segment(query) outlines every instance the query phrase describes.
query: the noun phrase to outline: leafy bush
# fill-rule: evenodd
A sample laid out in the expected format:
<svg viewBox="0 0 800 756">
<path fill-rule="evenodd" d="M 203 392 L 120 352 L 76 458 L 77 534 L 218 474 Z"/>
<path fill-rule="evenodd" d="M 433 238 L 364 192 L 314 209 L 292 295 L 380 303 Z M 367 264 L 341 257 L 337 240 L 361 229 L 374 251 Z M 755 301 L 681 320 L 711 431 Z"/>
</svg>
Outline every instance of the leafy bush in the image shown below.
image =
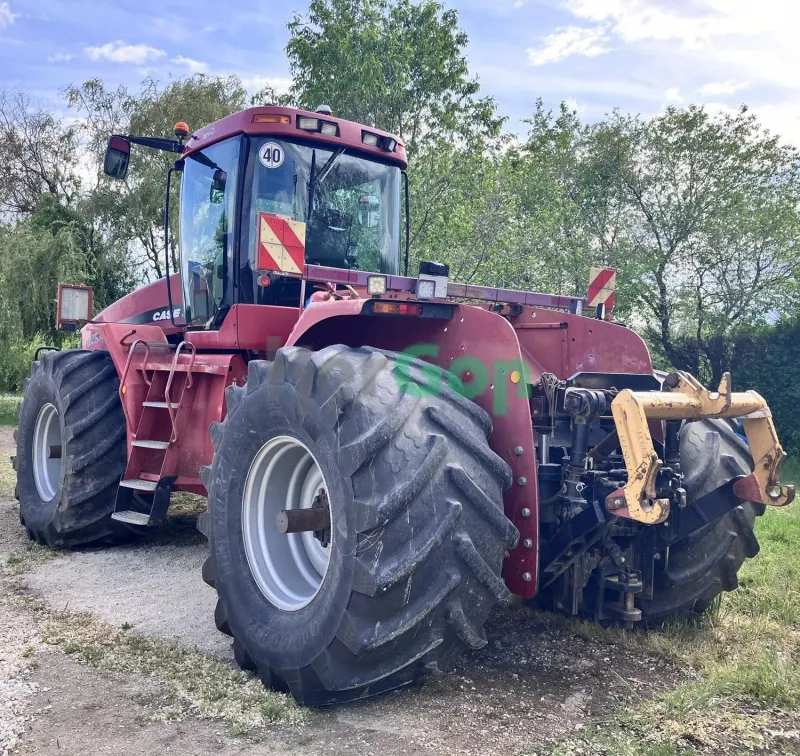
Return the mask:
<svg viewBox="0 0 800 756">
<path fill-rule="evenodd" d="M 800 384 L 795 380 L 800 362 L 800 321 L 781 323 L 771 328 L 765 328 L 736 337 L 734 345 L 734 390 L 754 389 L 766 399 L 771 409 L 781 443 L 790 455 L 800 456 Z"/>
<path fill-rule="evenodd" d="M 9 425 L 16 426 L 18 421 L 18 416 L 17 409 L 20 398 L 17 394 L 4 394 L 0 393 L 0 425 Z"/>
<path fill-rule="evenodd" d="M 36 349 L 48 343 L 46 338 L 39 334 L 31 341 L 26 341 L 21 338 L 14 338 L 6 341 L 0 340 L 0 393 L 7 393 L 18 394 L 22 392 L 24 379 L 30 374 L 31 365 Z M 71 348 L 79 345 L 79 335 L 71 334 L 62 338 L 62 348 Z"/>
</svg>

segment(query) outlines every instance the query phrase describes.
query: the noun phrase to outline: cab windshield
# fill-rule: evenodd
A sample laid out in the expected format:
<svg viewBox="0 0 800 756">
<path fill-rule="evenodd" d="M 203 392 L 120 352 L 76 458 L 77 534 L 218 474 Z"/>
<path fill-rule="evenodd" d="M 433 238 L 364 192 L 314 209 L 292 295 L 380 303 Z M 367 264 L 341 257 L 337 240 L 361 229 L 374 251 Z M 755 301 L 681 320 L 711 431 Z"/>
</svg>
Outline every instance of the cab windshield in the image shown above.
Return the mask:
<svg viewBox="0 0 800 756">
<path fill-rule="evenodd" d="M 347 148 L 329 149 L 266 137 L 250 140 L 247 174 L 243 214 L 243 258 L 246 250 L 251 270 L 255 269 L 258 213 L 267 212 L 305 223 L 305 263 L 310 264 L 392 274 L 399 273 L 400 266 L 400 169 L 352 154 Z"/>
</svg>

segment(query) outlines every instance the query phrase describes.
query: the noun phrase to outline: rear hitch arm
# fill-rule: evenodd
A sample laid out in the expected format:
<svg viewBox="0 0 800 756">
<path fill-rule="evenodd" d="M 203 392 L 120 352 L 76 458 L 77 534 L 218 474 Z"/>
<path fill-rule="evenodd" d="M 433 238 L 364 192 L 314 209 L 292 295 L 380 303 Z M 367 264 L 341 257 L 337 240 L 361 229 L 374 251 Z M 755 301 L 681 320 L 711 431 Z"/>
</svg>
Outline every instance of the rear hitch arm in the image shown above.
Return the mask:
<svg viewBox="0 0 800 756">
<path fill-rule="evenodd" d="M 710 418 L 741 418 L 754 463 L 754 471 L 735 482 L 733 490 L 738 499 L 785 507 L 795 498 L 795 486 L 780 484 L 778 474 L 786 455 L 779 442 L 766 401 L 756 391 L 732 392 L 730 373 L 724 373 L 718 391 L 709 391 L 695 378 L 686 372 L 674 372 L 664 380 L 665 391 L 640 392 L 625 389 L 616 396 L 611 405 L 620 444 L 628 473 L 628 485 L 606 496 L 606 508 L 616 515 L 648 524 L 662 523 L 669 516 L 670 500 L 656 496 L 656 477 L 663 464 L 656 453 L 648 426 L 648 420 L 698 420 Z"/>
</svg>

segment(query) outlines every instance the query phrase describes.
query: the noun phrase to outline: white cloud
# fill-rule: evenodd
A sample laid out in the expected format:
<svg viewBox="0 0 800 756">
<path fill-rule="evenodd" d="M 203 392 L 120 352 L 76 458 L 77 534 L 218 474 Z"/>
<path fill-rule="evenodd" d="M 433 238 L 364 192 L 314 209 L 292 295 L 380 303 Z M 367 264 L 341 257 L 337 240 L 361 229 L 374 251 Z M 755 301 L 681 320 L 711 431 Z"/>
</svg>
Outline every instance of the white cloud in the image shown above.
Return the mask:
<svg viewBox="0 0 800 756">
<path fill-rule="evenodd" d="M 130 45 L 118 40 L 119 41 L 103 44 L 105 45 L 85 47 L 84 51 L 89 58 L 94 61 L 106 60 L 118 63 L 125 63 L 140 64 L 148 61 L 166 56 L 166 51 L 143 44 Z"/>
<path fill-rule="evenodd" d="M 626 42 L 633 42 L 649 40 L 678 40 L 685 48 L 697 48 L 705 45 L 713 38 L 739 34 L 750 35 L 768 32 L 776 26 L 776 20 L 786 16 L 786 0 L 761 0 L 758 4 L 748 0 L 702 0 L 690 6 L 673 3 L 661 3 L 656 0 L 565 0 L 566 7 L 578 18 L 598 22 L 612 23 L 614 32 Z"/>
<path fill-rule="evenodd" d="M 684 100 L 683 96 L 680 93 L 680 87 L 670 87 L 665 91 L 664 95 L 665 99 L 669 102 L 683 102 Z"/>
<path fill-rule="evenodd" d="M 732 80 L 721 82 L 711 82 L 704 85 L 699 89 L 699 94 L 703 96 L 714 96 L 732 94 L 750 87 L 751 82 L 747 81 L 741 81 L 739 82 Z"/>
<path fill-rule="evenodd" d="M 767 126 L 791 141 L 800 144 L 800 125 L 796 103 L 800 101 L 800 47 L 797 43 L 796 30 L 800 24 L 800 4 L 779 0 L 635 0 L 557 0 L 571 15 L 575 26 L 596 24 L 605 29 L 604 46 L 610 46 L 633 62 L 639 80 L 652 82 L 656 92 L 679 87 L 681 93 L 691 92 L 701 100 L 709 99 L 715 107 L 732 95 L 745 91 L 749 108 Z M 597 77 L 608 78 L 608 74 L 598 67 Z M 623 101 L 608 104 L 626 106 Z M 663 81 L 667 71 L 670 79 Z"/>
<path fill-rule="evenodd" d="M 71 60 L 75 57 L 73 54 L 63 53 L 57 53 L 48 57 L 47 60 L 49 62 L 66 62 Z"/>
<path fill-rule="evenodd" d="M 609 40 L 606 27 L 587 28 L 574 26 L 559 28 L 544 39 L 543 47 L 536 49 L 530 47 L 527 51 L 528 61 L 533 65 L 542 65 L 556 62 L 574 55 L 593 57 L 607 52 L 611 49 L 604 44 Z"/>
<path fill-rule="evenodd" d="M 19 15 L 12 12 L 8 2 L 0 2 L 0 30 L 6 29 L 13 24 L 15 20 Z"/>
<path fill-rule="evenodd" d="M 579 114 L 579 115 L 585 113 L 587 109 L 585 105 L 580 104 L 574 97 L 568 97 L 564 99 L 564 103 L 570 111 L 573 111 Z"/>
<path fill-rule="evenodd" d="M 263 89 L 267 86 L 271 86 L 278 95 L 287 94 L 292 84 L 292 79 L 287 77 L 273 76 L 254 76 L 250 77 L 241 77 L 243 87 L 251 94 L 255 94 Z"/>
<path fill-rule="evenodd" d="M 177 65 L 184 66 L 192 73 L 207 73 L 210 64 L 190 58 L 179 55 L 171 59 L 171 62 Z"/>
<path fill-rule="evenodd" d="M 763 126 L 768 129 L 774 134 L 778 134 L 790 141 L 795 145 L 800 145 L 800 103 L 796 101 L 783 101 L 762 105 L 753 109 Z"/>
</svg>

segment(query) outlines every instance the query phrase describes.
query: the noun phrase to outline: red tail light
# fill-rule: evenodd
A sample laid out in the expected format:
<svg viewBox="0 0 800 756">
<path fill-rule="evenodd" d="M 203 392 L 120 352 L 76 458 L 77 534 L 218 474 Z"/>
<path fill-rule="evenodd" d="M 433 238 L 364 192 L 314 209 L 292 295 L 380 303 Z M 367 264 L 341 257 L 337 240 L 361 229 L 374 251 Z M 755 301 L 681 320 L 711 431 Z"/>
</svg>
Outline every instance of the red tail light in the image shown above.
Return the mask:
<svg viewBox="0 0 800 756">
<path fill-rule="evenodd" d="M 420 316 L 422 313 L 422 305 L 417 303 L 387 302 L 374 302 L 372 310 L 373 314 L 398 315 L 403 315 Z"/>
</svg>

